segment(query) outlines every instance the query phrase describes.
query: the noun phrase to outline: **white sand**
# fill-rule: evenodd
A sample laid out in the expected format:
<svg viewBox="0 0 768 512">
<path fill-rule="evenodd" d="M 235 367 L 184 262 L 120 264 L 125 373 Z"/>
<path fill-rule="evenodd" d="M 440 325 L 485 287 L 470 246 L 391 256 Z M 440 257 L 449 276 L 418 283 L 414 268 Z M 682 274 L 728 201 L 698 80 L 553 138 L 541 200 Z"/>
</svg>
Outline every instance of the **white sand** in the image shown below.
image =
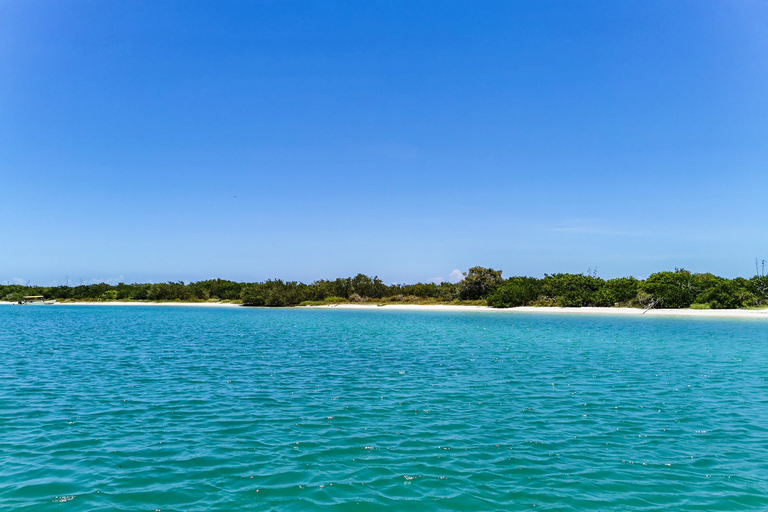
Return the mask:
<svg viewBox="0 0 768 512">
<path fill-rule="evenodd" d="M 578 308 L 542 307 L 522 307 L 499 309 L 482 306 L 390 304 L 385 305 L 367 304 L 339 304 L 337 305 L 305 306 L 309 308 L 329 309 L 327 308 L 351 309 L 411 310 L 440 311 L 463 311 L 509 313 L 573 314 L 612 315 L 678 316 L 701 317 L 746 318 L 768 318 L 768 309 L 756 310 L 728 309 L 715 310 L 709 309 L 700 310 L 694 309 L 655 309 L 647 310 L 631 308 L 586 307 Z"/>
<path fill-rule="evenodd" d="M 624 315 L 669 316 L 719 318 L 768 318 L 768 308 L 759 310 L 727 309 L 716 310 L 708 309 L 701 310 L 693 309 L 655 309 L 647 310 L 631 308 L 586 307 L 576 308 L 542 307 L 521 307 L 501 309 L 492 308 L 485 306 L 447 305 L 388 304 L 384 305 L 372 304 L 330 304 L 317 306 L 301 306 L 302 309 L 353 309 L 376 310 L 448 311 L 489 312 L 514 314 L 519 313 L 594 315 Z M 211 302 L 133 302 L 106 301 L 102 302 L 57 302 L 54 306 L 72 306 L 76 305 L 99 306 L 163 306 L 186 307 L 243 307 L 239 304 Z M 14 302 L 0 301 L 0 304 L 13 305 Z"/>
</svg>

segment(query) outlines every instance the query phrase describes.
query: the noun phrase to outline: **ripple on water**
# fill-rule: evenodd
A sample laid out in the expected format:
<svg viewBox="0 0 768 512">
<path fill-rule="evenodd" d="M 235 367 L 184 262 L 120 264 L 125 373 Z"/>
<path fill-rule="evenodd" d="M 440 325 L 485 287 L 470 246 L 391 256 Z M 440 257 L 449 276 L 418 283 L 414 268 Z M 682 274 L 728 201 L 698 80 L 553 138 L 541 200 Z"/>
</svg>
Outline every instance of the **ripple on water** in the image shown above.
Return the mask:
<svg viewBox="0 0 768 512">
<path fill-rule="evenodd" d="M 299 510 L 495 510 L 762 510 L 768 508 L 768 423 L 765 411 L 768 324 L 758 321 L 651 318 L 574 317 L 496 313 L 283 310 L 73 306 L 64 308 L 0 308 L 0 358 L 0 502 L 18 510 L 221 510 L 244 509 Z"/>
</svg>

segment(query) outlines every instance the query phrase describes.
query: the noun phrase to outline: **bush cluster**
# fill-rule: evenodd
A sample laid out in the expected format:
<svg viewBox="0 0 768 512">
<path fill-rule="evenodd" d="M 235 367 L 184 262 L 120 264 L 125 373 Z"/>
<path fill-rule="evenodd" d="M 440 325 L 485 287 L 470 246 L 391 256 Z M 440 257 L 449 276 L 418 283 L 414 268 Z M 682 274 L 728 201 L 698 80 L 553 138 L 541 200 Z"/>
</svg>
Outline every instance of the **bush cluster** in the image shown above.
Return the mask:
<svg viewBox="0 0 768 512">
<path fill-rule="evenodd" d="M 738 278 L 730 280 L 707 273 L 699 275 L 683 269 L 653 273 L 644 281 L 629 277 L 606 280 L 593 276 L 578 274 L 559 274 L 547 275 L 542 279 L 527 277 L 514 277 L 506 280 L 486 296 L 488 305 L 501 308 L 528 305 L 570 307 L 595 306 L 610 307 L 616 306 L 654 308 L 702 308 L 713 309 L 755 307 L 768 305 L 768 277 Z"/>
<path fill-rule="evenodd" d="M 47 287 L 14 285 L 0 285 L 0 300 L 7 300 L 16 301 L 27 295 L 43 295 L 46 299 L 69 300 L 137 300 L 164 301 L 202 301 L 211 299 L 220 300 L 239 300 L 244 284 L 220 279 L 187 283 L 181 282 L 134 284 L 120 283 L 116 285 L 101 283 L 88 285 Z"/>
<path fill-rule="evenodd" d="M 219 279 L 188 283 L 176 282 L 145 284 L 129 284 L 121 283 L 114 285 L 103 283 L 89 285 L 48 287 L 15 285 L 0 285 L 0 300 L 17 301 L 28 295 L 41 295 L 48 299 L 90 301 L 124 300 L 155 301 L 198 301 L 217 300 L 240 301 L 245 305 L 279 307 L 297 305 L 304 302 L 329 302 L 378 300 L 411 301 L 415 298 L 448 301 L 459 298 L 459 285 L 450 283 L 427 283 L 386 285 L 377 277 L 360 274 L 354 277 L 318 281 L 308 284 L 293 281 L 287 282 L 278 279 L 257 283 L 242 283 Z"/>
<path fill-rule="evenodd" d="M 297 282 L 284 282 L 280 280 L 270 280 L 260 283 L 251 283 L 244 286 L 241 296 L 244 305 L 277 307 L 297 305 L 303 303 L 334 302 L 344 301 L 355 302 L 362 302 L 370 300 L 385 300 L 391 302 L 407 301 L 408 297 L 449 301 L 459 297 L 459 285 L 445 282 L 440 284 L 428 283 L 386 285 L 376 275 L 372 278 L 361 273 L 352 278 L 338 278 L 334 280 L 321 280 L 308 284 Z"/>
</svg>

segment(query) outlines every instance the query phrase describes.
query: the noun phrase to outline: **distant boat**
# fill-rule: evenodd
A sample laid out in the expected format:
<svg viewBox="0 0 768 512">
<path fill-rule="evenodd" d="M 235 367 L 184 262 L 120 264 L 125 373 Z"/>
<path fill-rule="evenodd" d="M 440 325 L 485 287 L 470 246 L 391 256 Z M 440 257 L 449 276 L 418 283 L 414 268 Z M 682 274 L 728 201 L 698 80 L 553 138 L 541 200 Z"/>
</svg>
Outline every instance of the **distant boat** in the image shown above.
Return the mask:
<svg viewBox="0 0 768 512">
<path fill-rule="evenodd" d="M 45 305 L 56 304 L 56 300 L 54 299 L 49 300 L 45 300 L 44 296 L 40 295 L 33 296 L 24 296 L 18 304 L 26 305 L 29 304 L 41 304 Z"/>
</svg>

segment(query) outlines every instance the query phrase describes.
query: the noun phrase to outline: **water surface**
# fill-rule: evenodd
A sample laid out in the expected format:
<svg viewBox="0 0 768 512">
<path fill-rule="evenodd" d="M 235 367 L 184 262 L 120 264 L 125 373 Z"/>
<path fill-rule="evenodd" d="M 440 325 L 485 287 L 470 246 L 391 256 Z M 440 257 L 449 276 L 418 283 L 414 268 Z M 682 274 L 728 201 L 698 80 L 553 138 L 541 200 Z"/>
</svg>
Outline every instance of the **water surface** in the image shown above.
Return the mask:
<svg viewBox="0 0 768 512">
<path fill-rule="evenodd" d="M 756 510 L 768 507 L 768 323 L 760 320 L 372 310 L 277 310 L 240 308 L 80 306 L 0 306 L 0 503 L 4 510 L 151 510 L 178 511 L 243 510 Z"/>
</svg>

